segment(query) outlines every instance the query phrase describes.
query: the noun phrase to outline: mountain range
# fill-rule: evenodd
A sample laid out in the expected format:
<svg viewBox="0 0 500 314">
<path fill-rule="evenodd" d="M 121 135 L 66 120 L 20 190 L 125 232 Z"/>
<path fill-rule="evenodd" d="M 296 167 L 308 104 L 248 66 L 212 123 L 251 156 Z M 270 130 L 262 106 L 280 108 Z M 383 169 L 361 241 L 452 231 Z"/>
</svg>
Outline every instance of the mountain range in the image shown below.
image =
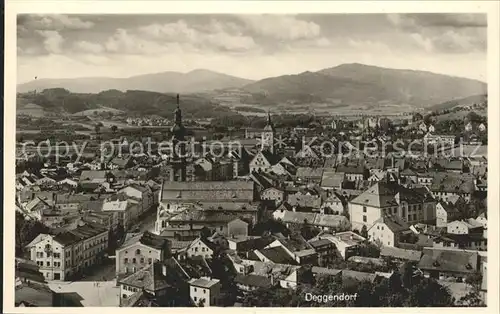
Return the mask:
<svg viewBox="0 0 500 314">
<path fill-rule="evenodd" d="M 253 82 L 249 80 L 216 72 L 202 69 L 197 69 L 187 73 L 175 72 L 172 71 L 141 75 L 124 78 L 93 77 L 85 78 L 57 79 L 39 79 L 30 81 L 17 86 L 18 92 L 27 92 L 35 90 L 40 91 L 51 88 L 63 88 L 75 93 L 97 93 L 108 90 L 117 90 L 121 91 L 134 90 L 140 90 L 164 93 L 190 93 L 229 88 L 238 88 Z"/>
<path fill-rule="evenodd" d="M 445 75 L 422 71 L 392 69 L 353 63 L 329 68 L 314 72 L 307 71 L 299 74 L 278 76 L 254 81 L 203 69 L 191 71 L 187 73 L 173 72 L 166 72 L 121 78 L 40 79 L 18 85 L 18 92 L 39 91 L 48 88 L 63 88 L 76 93 L 97 93 L 112 89 L 121 91 L 140 90 L 162 93 L 205 93 L 211 96 L 232 93 L 238 96 L 236 103 L 255 104 L 285 104 L 291 106 L 295 104 L 328 104 L 346 106 L 356 106 L 363 105 L 373 108 L 384 106 L 404 105 L 416 108 L 424 108 L 448 101 L 487 93 L 487 83 L 476 80 Z"/>
</svg>

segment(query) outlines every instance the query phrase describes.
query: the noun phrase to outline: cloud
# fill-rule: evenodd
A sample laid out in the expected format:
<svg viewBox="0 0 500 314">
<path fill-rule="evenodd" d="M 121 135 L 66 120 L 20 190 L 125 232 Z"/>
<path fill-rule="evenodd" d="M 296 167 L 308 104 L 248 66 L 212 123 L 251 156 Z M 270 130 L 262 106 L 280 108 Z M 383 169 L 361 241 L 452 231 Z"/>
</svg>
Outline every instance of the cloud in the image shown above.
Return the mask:
<svg viewBox="0 0 500 314">
<path fill-rule="evenodd" d="M 389 21 L 398 26 L 405 28 L 414 30 L 415 28 L 424 27 L 437 27 L 460 28 L 483 28 L 487 27 L 487 18 L 486 14 L 477 14 L 455 13 L 456 14 L 432 13 L 429 14 L 425 13 L 411 14 L 389 14 L 388 17 Z"/>
<path fill-rule="evenodd" d="M 417 47 L 423 48 L 426 52 L 462 53 L 485 52 L 487 48 L 487 22 L 485 14 L 435 14 L 389 14 L 387 17 L 389 21 L 401 31 L 410 35 Z"/>
<path fill-rule="evenodd" d="M 62 47 L 61 47 L 64 41 L 64 39 L 59 33 L 59 32 L 52 30 L 39 30 L 36 32 L 44 38 L 43 44 L 45 49 L 48 53 L 51 53 L 58 54 L 62 53 Z"/>
<path fill-rule="evenodd" d="M 233 23 L 227 25 L 213 19 L 203 32 L 201 27 L 195 28 L 189 26 L 183 19 L 173 23 L 159 24 L 153 24 L 140 27 L 138 31 L 152 39 L 178 43 L 186 45 L 191 48 L 197 47 L 201 49 L 232 51 L 247 51 L 256 48 L 257 46 L 253 38 L 242 34 Z"/>
<path fill-rule="evenodd" d="M 80 17 L 68 15 L 59 14 L 55 15 L 30 15 L 19 15 L 17 19 L 17 24 L 18 28 L 22 28 L 30 30 L 62 30 L 66 29 L 77 30 L 83 30 L 92 28 L 94 25 L 94 23 L 90 21 L 83 21 Z"/>
<path fill-rule="evenodd" d="M 94 53 L 96 54 L 101 53 L 104 51 L 104 47 L 100 44 L 86 41 L 80 41 L 73 44 L 74 48 L 79 51 L 85 52 Z"/>
<path fill-rule="evenodd" d="M 245 25 L 249 29 L 259 35 L 270 37 L 281 40 L 290 40 L 309 39 L 319 37 L 321 32 L 320 26 L 313 22 L 300 20 L 293 16 L 277 15 L 240 15 L 239 18 Z"/>
</svg>

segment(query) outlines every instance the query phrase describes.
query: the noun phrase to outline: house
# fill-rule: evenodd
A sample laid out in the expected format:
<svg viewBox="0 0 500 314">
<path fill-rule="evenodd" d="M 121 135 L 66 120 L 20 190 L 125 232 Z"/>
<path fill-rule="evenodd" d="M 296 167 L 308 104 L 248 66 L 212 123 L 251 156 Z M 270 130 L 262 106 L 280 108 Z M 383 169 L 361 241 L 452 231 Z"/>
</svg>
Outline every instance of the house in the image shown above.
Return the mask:
<svg viewBox="0 0 500 314">
<path fill-rule="evenodd" d="M 117 275 L 134 273 L 139 270 L 151 264 L 156 261 L 165 261 L 170 251 L 170 242 L 164 237 L 147 232 L 136 234 L 127 234 L 123 244 L 116 251 L 116 255 L 115 262 L 116 266 L 115 271 Z"/>
<path fill-rule="evenodd" d="M 55 235 L 49 234 L 40 234 L 26 246 L 29 250 L 30 254 L 30 260 L 36 262 L 40 270 L 47 280 L 54 280 L 67 281 L 80 274 L 84 270 L 93 267 L 101 262 L 108 247 L 108 241 L 109 231 L 104 226 L 96 224 L 80 221 L 76 228 L 59 233 Z"/>
<path fill-rule="evenodd" d="M 483 213 L 479 215 L 476 219 L 477 222 L 482 225 L 484 229 L 487 229 L 487 220 L 486 213 Z"/>
<path fill-rule="evenodd" d="M 443 135 L 433 134 L 430 132 L 424 136 L 424 143 L 427 145 L 432 145 L 439 144 L 443 145 L 452 146 L 456 143 L 455 142 L 456 137 L 453 135 Z"/>
<path fill-rule="evenodd" d="M 173 257 L 162 262 L 156 261 L 132 274 L 117 280 L 117 284 L 120 288 L 120 307 L 131 307 L 138 306 L 145 303 L 150 306 L 172 307 L 185 306 L 189 306 L 191 302 L 188 298 L 188 285 L 187 283 L 190 278 L 178 262 Z"/>
<path fill-rule="evenodd" d="M 460 210 L 454 205 L 450 202 L 442 201 L 438 201 L 437 205 L 436 206 L 436 226 L 439 227 L 446 227 L 450 221 L 456 220 L 460 215 Z"/>
<path fill-rule="evenodd" d="M 263 276 L 265 276 L 270 279 L 273 286 L 278 283 L 281 288 L 295 289 L 300 282 L 303 276 L 303 267 L 294 265 L 282 264 L 278 264 L 269 262 L 251 261 L 251 266 L 252 264 L 254 270 L 252 274 Z"/>
<path fill-rule="evenodd" d="M 316 214 L 314 221 L 311 222 L 311 224 L 325 231 L 333 231 L 338 232 L 345 231 L 350 229 L 351 225 L 348 218 L 342 215 Z"/>
<path fill-rule="evenodd" d="M 336 254 L 334 255 L 341 257 L 346 261 L 349 257 L 357 255 L 358 250 L 361 246 L 366 240 L 365 238 L 351 231 L 346 231 L 344 232 L 340 232 L 333 234 L 327 233 L 325 232 L 321 233 L 316 237 L 310 240 L 311 241 L 313 240 L 326 239 L 334 243 L 336 250 Z"/>
<path fill-rule="evenodd" d="M 267 289 L 272 287 L 271 279 L 265 276 L 258 275 L 252 274 L 237 274 L 235 278 L 234 277 L 234 282 L 242 297 L 247 294 L 247 293 L 257 289 Z"/>
<path fill-rule="evenodd" d="M 110 162 L 109 161 L 108 168 L 113 170 L 118 169 L 122 170 L 123 169 L 127 169 L 133 166 L 134 164 L 133 159 L 129 156 L 122 157 L 120 156 L 116 156 L 118 157 L 114 157 Z"/>
<path fill-rule="evenodd" d="M 421 132 L 425 132 L 424 133 L 428 131 L 427 124 L 426 126 L 425 122 L 423 122 L 419 124 L 418 128 Z"/>
<path fill-rule="evenodd" d="M 214 252 L 216 249 L 214 243 L 211 242 L 206 239 L 200 237 L 191 242 L 191 244 L 187 247 L 186 252 L 186 256 L 190 258 L 196 256 L 201 256 L 207 259 L 209 259 L 213 257 Z"/>
<path fill-rule="evenodd" d="M 73 214 L 77 213 L 83 203 L 97 199 L 100 196 L 91 194 L 59 194 L 55 193 L 54 198 L 54 204 L 56 209 L 60 211 L 62 215 L 69 214 Z"/>
<path fill-rule="evenodd" d="M 479 223 L 474 219 L 469 219 L 467 220 L 459 220 L 453 221 L 447 224 L 447 233 L 450 234 L 465 234 L 478 233 L 482 233 L 483 229 L 483 224 Z"/>
<path fill-rule="evenodd" d="M 180 213 L 189 209 L 198 208 L 198 211 L 203 210 L 208 211 L 214 215 L 221 214 L 222 212 L 229 213 L 233 216 L 243 217 L 255 222 L 257 218 L 258 209 L 254 202 L 257 199 L 256 194 L 255 183 L 251 181 L 243 181 L 233 180 L 231 181 L 212 181 L 190 182 L 164 182 L 160 196 L 160 203 L 157 210 L 156 233 L 161 233 L 161 230 L 167 225 L 172 213 Z M 226 218 L 223 222 L 228 222 Z"/>
<path fill-rule="evenodd" d="M 442 280 L 448 278 L 464 281 L 467 276 L 479 271 L 479 252 L 452 249 L 438 248 L 424 248 L 422 257 L 418 263 L 418 267 L 424 274 L 424 276 Z"/>
<path fill-rule="evenodd" d="M 241 254 L 244 254 L 255 249 L 262 249 L 274 241 L 274 238 L 270 237 L 246 236 L 232 236 L 227 238 L 228 248 L 237 252 Z"/>
<path fill-rule="evenodd" d="M 323 230 L 338 231 L 344 231 L 349 230 L 350 226 L 349 220 L 345 216 L 339 215 L 333 215 L 314 213 L 302 212 L 286 211 L 282 211 L 279 209 L 273 212 L 273 218 L 282 221 L 288 227 L 291 225 L 301 225 L 305 223 L 315 226 Z"/>
<path fill-rule="evenodd" d="M 336 172 L 342 173 L 346 174 L 345 175 L 346 180 L 353 182 L 360 181 L 364 180 L 366 176 L 366 171 L 365 167 L 361 164 L 356 166 L 346 165 L 339 165 L 336 170 Z"/>
<path fill-rule="evenodd" d="M 287 203 L 296 208 L 306 208 L 310 209 L 314 211 L 319 211 L 321 207 L 322 203 L 322 196 L 315 191 L 300 190 L 293 194 L 288 195 L 287 199 Z"/>
<path fill-rule="evenodd" d="M 378 182 L 349 202 L 349 213 L 352 226 L 360 231 L 363 225 L 369 228 L 380 218 L 385 215 L 391 215 L 398 216 L 405 221 L 411 223 L 430 221 L 435 221 L 435 210 L 436 202 L 428 192 L 424 189 L 412 189 L 406 188 L 396 183 Z"/>
<path fill-rule="evenodd" d="M 216 306 L 221 304 L 221 284 L 219 279 L 210 278 L 206 277 L 202 277 L 196 279 L 194 278 L 189 281 L 190 289 L 190 296 L 196 306 L 201 307 L 205 307 Z"/>
<path fill-rule="evenodd" d="M 123 194 L 130 198 L 133 198 L 139 201 L 140 205 L 139 208 L 139 215 L 150 209 L 158 204 L 158 198 L 152 190 L 148 185 L 131 184 L 131 185 L 125 187 L 121 189 L 116 193 Z"/>
<path fill-rule="evenodd" d="M 112 213 L 117 215 L 118 219 L 118 224 L 122 226 L 126 229 L 130 228 L 135 220 L 136 221 L 139 215 L 139 203 L 133 199 L 121 200 L 118 199 L 114 200 L 105 200 L 102 205 L 102 212 L 107 213 Z"/>
<path fill-rule="evenodd" d="M 320 210 L 320 213 L 325 214 L 333 214 L 338 215 L 343 214 L 344 210 L 344 206 L 343 202 L 337 194 L 333 193 L 330 193 L 324 201 Z"/>
<path fill-rule="evenodd" d="M 82 306 L 81 304 L 70 299 L 61 294 L 54 292 L 46 283 L 44 275 L 39 271 L 39 267 L 35 262 L 23 259 L 16 258 L 15 265 L 15 278 L 16 278 L 14 295 L 15 299 L 15 307 L 73 307 Z"/>
<path fill-rule="evenodd" d="M 417 182 L 418 184 L 426 187 L 430 187 L 431 186 L 434 179 L 434 174 L 427 172 L 417 172 Z"/>
<path fill-rule="evenodd" d="M 298 167 L 295 176 L 297 181 L 303 183 L 314 183 L 318 184 L 321 183 L 322 176 L 325 169 L 321 167 L 317 168 L 307 167 Z"/>
<path fill-rule="evenodd" d="M 65 178 L 57 182 L 58 185 L 67 185 L 73 188 L 76 188 L 78 186 L 78 182 L 75 180 L 69 178 Z"/>
<path fill-rule="evenodd" d="M 343 184 L 346 179 L 346 175 L 342 172 L 338 172 L 332 169 L 325 168 L 321 181 L 321 187 L 324 189 L 331 189 L 336 190 L 341 189 Z"/>
<path fill-rule="evenodd" d="M 325 267 L 332 263 L 336 256 L 337 256 L 336 251 L 337 253 L 336 247 L 333 241 L 332 241 L 327 238 L 323 238 L 319 235 L 317 238 L 309 240 L 309 243 L 313 248 L 317 254 L 318 258 L 317 266 Z"/>
<path fill-rule="evenodd" d="M 263 172 L 269 171 L 271 170 L 273 165 L 277 164 L 279 161 L 279 157 L 270 151 L 268 150 L 259 150 L 255 155 L 250 162 L 249 166 L 250 172 L 254 172 L 254 171 L 258 172 L 262 171 Z"/>
<path fill-rule="evenodd" d="M 392 246 L 385 246 L 385 245 L 381 247 L 380 256 L 392 259 L 401 263 L 409 261 L 412 262 L 419 262 L 421 257 L 422 253 L 421 251 L 411 250 L 399 248 Z"/>
<path fill-rule="evenodd" d="M 274 187 L 269 187 L 261 192 L 260 197 L 261 200 L 269 200 L 274 201 L 276 205 L 280 204 L 285 198 L 285 194 L 284 190 Z"/>
<path fill-rule="evenodd" d="M 436 199 L 440 199 L 447 200 L 451 196 L 462 196 L 466 201 L 470 201 L 471 197 L 475 190 L 475 179 L 472 175 L 468 174 L 448 173 L 436 173 L 431 184 L 430 189 L 432 193 Z"/>
<path fill-rule="evenodd" d="M 278 264 L 285 264 L 292 265 L 301 264 L 299 265 L 308 264 L 316 264 L 318 258 L 316 253 L 312 246 L 300 236 L 292 237 L 288 239 L 277 239 L 261 250 L 255 250 L 254 252 L 262 262 L 272 262 Z"/>
<path fill-rule="evenodd" d="M 403 232 L 410 232 L 409 225 L 398 216 L 394 215 L 385 215 L 376 220 L 375 223 L 368 230 L 369 240 L 380 243 L 387 246 L 398 246 L 401 236 Z"/>
</svg>

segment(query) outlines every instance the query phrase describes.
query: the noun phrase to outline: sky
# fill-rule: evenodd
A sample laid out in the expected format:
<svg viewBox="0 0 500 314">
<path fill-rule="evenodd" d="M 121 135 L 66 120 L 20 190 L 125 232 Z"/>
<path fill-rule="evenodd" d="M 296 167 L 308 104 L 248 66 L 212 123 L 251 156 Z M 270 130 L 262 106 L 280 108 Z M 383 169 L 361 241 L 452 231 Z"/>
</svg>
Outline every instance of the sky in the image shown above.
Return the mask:
<svg viewBox="0 0 500 314">
<path fill-rule="evenodd" d="M 422 70 L 486 81 L 487 55 L 487 14 L 463 14 L 418 13 L 414 14 L 340 14 L 250 15 L 179 14 L 161 15 L 17 15 L 17 83 L 23 83 L 38 78 L 123 77 L 167 71 L 188 72 L 195 69 L 206 69 L 255 80 L 275 76 L 300 73 L 306 71 L 315 71 L 345 63 L 361 63 L 391 68 Z"/>
</svg>

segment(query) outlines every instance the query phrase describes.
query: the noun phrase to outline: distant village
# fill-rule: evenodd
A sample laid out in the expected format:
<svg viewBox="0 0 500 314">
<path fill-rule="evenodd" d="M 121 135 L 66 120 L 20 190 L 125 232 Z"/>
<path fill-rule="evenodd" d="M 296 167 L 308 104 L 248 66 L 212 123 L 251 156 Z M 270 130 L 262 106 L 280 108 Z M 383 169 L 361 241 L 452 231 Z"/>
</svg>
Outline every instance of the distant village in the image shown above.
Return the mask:
<svg viewBox="0 0 500 314">
<path fill-rule="evenodd" d="M 155 150 L 136 154 L 129 151 L 131 138 L 96 129 L 90 142 L 106 139 L 124 148 L 119 154 L 102 158 L 97 146 L 78 157 L 41 158 L 18 148 L 16 159 L 16 306 L 79 306 L 162 307 L 263 306 L 259 292 L 286 295 L 317 284 L 324 278 L 341 283 L 350 280 L 380 285 L 409 272 L 411 278 L 431 280 L 447 288 L 456 305 L 471 305 L 473 292 L 475 303 L 487 304 L 487 122 L 469 115 L 458 125 L 426 118 L 421 114 L 394 118 L 364 116 L 352 121 L 332 119 L 324 124 L 320 133 L 312 127 L 278 128 L 269 112 L 264 128 L 245 128 L 238 137 L 225 134 L 220 139 L 222 154 L 163 155 Z M 170 126 L 163 139 L 174 143 L 189 142 L 197 134 L 184 124 L 179 96 L 173 118 L 126 118 L 126 124 L 137 126 Z M 398 140 L 404 148 L 416 142 L 410 155 L 400 155 L 394 146 Z M 386 143 L 387 151 L 376 149 L 366 153 L 367 142 Z M 69 295 L 76 293 L 84 296 L 82 301 Z M 237 149 L 228 144 L 236 141 L 241 144 Z M 82 288 L 86 281 L 96 286 Z M 473 277 L 481 278 L 472 286 Z"/>
</svg>

